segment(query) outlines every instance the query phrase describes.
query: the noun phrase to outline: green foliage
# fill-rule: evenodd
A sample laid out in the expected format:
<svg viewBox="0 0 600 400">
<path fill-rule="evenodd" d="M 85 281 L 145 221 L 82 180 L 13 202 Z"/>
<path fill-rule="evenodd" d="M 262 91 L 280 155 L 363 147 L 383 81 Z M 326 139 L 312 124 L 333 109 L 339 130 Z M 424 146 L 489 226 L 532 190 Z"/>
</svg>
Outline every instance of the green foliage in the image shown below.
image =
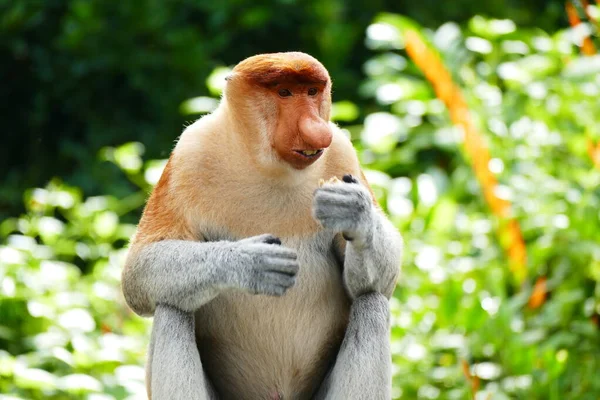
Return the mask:
<svg viewBox="0 0 600 400">
<path fill-rule="evenodd" d="M 0 281 L 2 289 L 0 300 L 0 392 L 30 399 L 48 399 L 85 398 L 96 399 L 125 398 L 128 393 L 143 391 L 145 341 L 137 339 L 146 337 L 148 322 L 132 316 L 125 304 L 120 291 L 120 273 L 126 252 L 123 247 L 135 230 L 134 225 L 122 223 L 119 215 L 130 210 L 132 199 L 118 199 L 112 196 L 99 196 L 83 199 L 80 190 L 55 180 L 46 187 L 28 191 L 25 196 L 26 214 L 18 218 L 7 219 L 0 226 L 3 242 L 0 248 Z M 91 396 L 103 392 L 106 396 Z M 133 199 L 139 205 L 141 199 Z"/>
<path fill-rule="evenodd" d="M 88 161 L 103 147 L 136 140 L 145 143 L 150 157 L 167 157 L 186 120 L 177 110 L 182 99 L 214 93 L 205 83 L 206 78 L 217 66 L 230 65 L 256 53 L 292 50 L 301 50 L 317 55 L 336 77 L 337 91 L 345 97 L 349 97 L 360 78 L 359 62 L 352 68 L 345 67 L 353 58 L 364 59 L 366 51 L 360 44 L 364 30 L 384 0 L 347 3 L 342 0 L 307 0 L 301 4 L 294 0 L 280 0 L 269 3 L 250 0 L 199 1 L 193 0 L 125 2 L 112 0 L 22 1 L 0 1 L 0 76 L 4 77 L 0 91 L 0 102 L 12 106 L 0 108 L 8 138 L 0 149 L 0 170 L 6 171 L 0 182 L 8 188 L 0 194 L 0 215 L 13 213 L 24 189 L 43 184 L 54 175 L 62 176 L 88 194 L 109 193 L 124 195 L 135 189 L 123 180 L 117 168 L 102 168 Z"/>
<path fill-rule="evenodd" d="M 355 130 L 355 138 L 362 138 L 361 157 L 365 166 L 374 170 L 385 191 L 387 208 L 405 236 L 407 252 L 405 271 L 394 304 L 394 329 L 395 395 L 401 398 L 464 399 L 472 390 L 461 370 L 461 359 L 471 365 L 470 373 L 482 380 L 477 398 L 598 399 L 600 384 L 597 373 L 600 368 L 600 332 L 592 320 L 600 311 L 600 286 L 597 273 L 600 256 L 600 173 L 586 153 L 586 138 L 592 138 L 600 123 L 598 112 L 600 87 L 598 57 L 580 58 L 571 33 L 564 31 L 548 34 L 538 29 L 518 29 L 512 21 L 473 18 L 465 30 L 449 22 L 434 32 L 423 32 L 439 51 L 461 86 L 493 157 L 488 168 L 499 177 L 498 195 L 511 200 L 527 244 L 529 280 L 524 287 L 514 287 L 511 272 L 496 235 L 499 221 L 490 216 L 468 161 L 462 155 L 461 132 L 452 127 L 446 112 L 416 67 L 395 49 L 403 46 L 402 33 L 408 22 L 388 15 L 380 17 L 368 30 L 370 40 L 379 53 L 367 63 L 369 77 L 361 89 L 380 103 L 382 111 L 367 116 L 362 130 Z M 526 306 L 536 276 L 548 277 L 549 300 L 535 311 Z"/>
<path fill-rule="evenodd" d="M 377 12 L 385 9 L 406 13 L 434 27 L 448 19 L 461 21 L 477 13 L 497 15 L 513 14 L 522 22 L 555 26 L 562 13 L 562 0 L 531 0 L 525 4 L 518 0 L 510 0 L 513 7 L 507 8 L 504 0 L 481 2 L 466 0 L 448 2 L 440 14 L 436 0 L 400 4 L 395 0 L 274 0 L 270 1 L 238 0 L 201 1 L 193 0 L 146 0 L 133 2 L 113 0 L 0 0 L 0 105 L 0 118 L 4 123 L 3 144 L 0 148 L 0 186 L 0 215 L 5 217 L 22 211 L 21 194 L 26 188 L 43 185 L 54 176 L 61 176 L 69 183 L 83 189 L 87 195 L 110 193 L 122 196 L 134 190 L 115 168 L 104 168 L 89 162 L 102 147 L 133 141 L 145 143 L 150 158 L 166 158 L 187 119 L 178 113 L 177 107 L 183 99 L 210 94 L 204 79 L 216 67 L 233 65 L 248 56 L 263 52 L 299 50 L 311 53 L 324 63 L 335 78 L 336 97 L 359 102 L 355 89 L 362 78 L 361 65 L 370 52 L 362 45 L 365 29 Z"/>
<path fill-rule="evenodd" d="M 324 60 L 336 82 L 333 117 L 350 133 L 377 196 L 405 237 L 406 253 L 402 276 L 392 302 L 392 340 L 395 399 L 596 399 L 600 397 L 600 331 L 596 322 L 600 313 L 600 173 L 587 154 L 588 139 L 597 141 L 600 122 L 600 58 L 579 56 L 574 31 L 522 27 L 511 20 L 476 16 L 459 24 L 448 22 L 431 31 L 395 14 L 374 15 L 379 2 L 347 5 L 335 0 L 314 2 L 303 8 L 294 1 L 281 1 L 270 7 L 245 1 L 179 2 L 148 2 L 147 10 L 125 3 L 98 1 L 1 3 L 0 29 L 9 34 L 0 43 L 16 58 L 1 71 L 35 65 L 14 104 L 28 103 L 15 132 L 31 139 L 26 153 L 48 157 L 36 164 L 47 176 L 60 176 L 74 168 L 68 183 L 58 179 L 25 192 L 23 215 L 0 222 L 0 394 L 0 399 L 126 399 L 143 393 L 143 367 L 149 322 L 133 315 L 125 305 L 118 285 L 126 247 L 149 189 L 156 183 L 183 120 L 214 109 L 226 66 L 259 50 L 243 36 L 283 34 L 290 21 L 311 20 L 297 31 L 301 39 L 289 43 L 319 56 L 335 52 Z M 408 26 L 418 30 L 442 57 L 462 91 L 493 157 L 488 167 L 499 179 L 498 195 L 513 202 L 513 213 L 522 228 L 528 252 L 528 278 L 523 286 L 516 285 L 496 233 L 501 222 L 491 215 L 462 146 L 462 133 L 450 123 L 448 113 L 421 72 L 404 53 L 403 30 Z M 527 306 L 535 280 L 547 277 L 548 300 L 537 309 Z M 16 182 L 26 176 L 15 169 L 4 179 L 15 184 L 5 198 L 20 194 Z M 437 18 L 456 17 L 467 0 L 453 3 Z M 437 10 L 427 1 L 415 5 L 414 15 L 434 15 Z M 217 52 L 234 44 L 241 45 L 218 61 Z M 523 21 L 526 10 L 514 8 L 515 20 Z M 547 21 L 554 11 L 552 1 L 541 18 Z M 356 50 L 365 29 L 367 49 Z M 490 1 L 488 10 L 499 10 L 503 2 Z M 193 24 L 199 17 L 205 22 L 201 28 Z M 229 34 L 224 27 L 239 26 Z M 367 78 L 357 79 L 362 68 Z M 364 15 L 351 22 L 364 9 Z"/>
</svg>

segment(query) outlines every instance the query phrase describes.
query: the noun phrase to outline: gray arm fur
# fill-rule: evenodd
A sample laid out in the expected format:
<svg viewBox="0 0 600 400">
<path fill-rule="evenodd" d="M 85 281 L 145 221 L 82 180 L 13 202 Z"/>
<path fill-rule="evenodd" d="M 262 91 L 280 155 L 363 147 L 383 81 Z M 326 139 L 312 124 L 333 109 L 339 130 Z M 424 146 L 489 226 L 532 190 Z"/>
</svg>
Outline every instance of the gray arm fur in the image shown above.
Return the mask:
<svg viewBox="0 0 600 400">
<path fill-rule="evenodd" d="M 398 231 L 380 211 L 374 209 L 372 212 L 367 233 L 363 235 L 357 234 L 355 238 L 346 244 L 344 268 L 344 281 L 350 294 L 354 298 L 362 294 L 374 291 L 382 293 L 388 298 L 392 295 L 400 269 L 403 247 L 403 241 Z"/>
<path fill-rule="evenodd" d="M 221 291 L 229 289 L 241 289 L 256 294 L 281 295 L 294 284 L 298 268 L 297 256 L 294 250 L 280 246 L 281 242 L 271 235 L 261 235 L 239 241 L 197 242 L 178 240 L 168 240 L 147 244 L 133 250 L 128 259 L 122 277 L 123 292 L 130 307 L 139 315 L 151 315 L 159 302 L 185 311 L 194 311 L 218 295 Z"/>
<path fill-rule="evenodd" d="M 389 308 L 388 299 L 392 294 L 400 268 L 403 246 L 402 237 L 392 224 L 374 204 L 369 191 L 350 176 L 344 176 L 344 183 L 330 183 L 317 190 L 314 197 L 313 214 L 324 227 L 336 231 L 345 238 L 344 269 L 343 275 L 346 288 L 353 301 L 345 337 L 333 367 L 316 396 L 316 400 L 340 400 L 345 399 L 386 400 L 391 398 L 391 357 L 389 335 Z M 339 240 L 340 248 L 343 241 Z"/>
<path fill-rule="evenodd" d="M 389 306 L 387 298 L 380 293 L 369 293 L 357 297 L 352 304 L 347 331 L 333 368 L 329 373 L 314 400 L 391 400 L 391 358 L 389 338 Z"/>
<path fill-rule="evenodd" d="M 149 398 L 156 400 L 168 399 L 173 400 L 215 400 L 217 397 L 203 369 L 196 342 L 194 324 L 194 313 L 184 311 L 159 303 L 156 307 L 149 350 L 147 366 L 147 381 Z"/>
</svg>

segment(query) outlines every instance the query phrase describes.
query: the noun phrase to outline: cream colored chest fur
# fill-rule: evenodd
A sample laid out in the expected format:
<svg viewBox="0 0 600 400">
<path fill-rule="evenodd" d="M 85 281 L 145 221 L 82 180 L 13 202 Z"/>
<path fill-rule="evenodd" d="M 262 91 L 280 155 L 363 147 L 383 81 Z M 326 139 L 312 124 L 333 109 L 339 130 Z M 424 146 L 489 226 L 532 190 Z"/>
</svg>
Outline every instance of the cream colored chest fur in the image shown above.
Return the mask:
<svg viewBox="0 0 600 400">
<path fill-rule="evenodd" d="M 332 233 L 321 232 L 309 238 L 282 238 L 283 245 L 297 249 L 300 262 L 300 269 L 296 285 L 282 297 L 272 297 L 233 292 L 223 293 L 196 313 L 197 335 L 202 362 L 218 392 L 226 399 L 272 399 L 279 395 L 284 399 L 306 399 L 315 391 L 322 380 L 343 338 L 349 305 L 342 284 L 340 268 L 332 250 Z"/>
</svg>

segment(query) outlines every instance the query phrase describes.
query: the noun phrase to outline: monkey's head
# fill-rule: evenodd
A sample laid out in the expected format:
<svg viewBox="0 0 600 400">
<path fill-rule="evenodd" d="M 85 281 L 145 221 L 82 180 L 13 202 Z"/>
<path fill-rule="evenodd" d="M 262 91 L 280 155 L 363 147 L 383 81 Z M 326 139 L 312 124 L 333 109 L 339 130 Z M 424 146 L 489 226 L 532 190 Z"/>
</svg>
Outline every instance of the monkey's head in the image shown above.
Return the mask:
<svg viewBox="0 0 600 400">
<path fill-rule="evenodd" d="M 332 141 L 332 132 L 329 122 L 331 107 L 331 82 L 328 72 L 321 63 L 309 55 L 298 52 L 289 52 L 257 55 L 240 62 L 233 70 L 228 80 L 225 92 L 225 98 L 237 123 L 241 122 L 245 137 L 245 142 L 255 149 L 267 149 L 272 154 L 265 156 L 276 162 L 283 162 L 297 169 L 304 169 L 319 159 Z"/>
</svg>

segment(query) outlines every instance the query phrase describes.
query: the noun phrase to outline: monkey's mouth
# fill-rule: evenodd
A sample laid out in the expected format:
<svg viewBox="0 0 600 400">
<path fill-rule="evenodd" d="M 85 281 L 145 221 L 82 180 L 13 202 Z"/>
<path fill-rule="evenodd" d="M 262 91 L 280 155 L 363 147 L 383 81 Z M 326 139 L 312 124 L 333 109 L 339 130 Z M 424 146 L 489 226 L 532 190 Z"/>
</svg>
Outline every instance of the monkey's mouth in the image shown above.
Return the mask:
<svg viewBox="0 0 600 400">
<path fill-rule="evenodd" d="M 311 158 L 315 158 L 319 156 L 320 156 L 323 151 L 323 149 L 318 149 L 314 150 L 293 150 L 298 154 L 299 154 L 304 157 L 311 159 Z"/>
</svg>

